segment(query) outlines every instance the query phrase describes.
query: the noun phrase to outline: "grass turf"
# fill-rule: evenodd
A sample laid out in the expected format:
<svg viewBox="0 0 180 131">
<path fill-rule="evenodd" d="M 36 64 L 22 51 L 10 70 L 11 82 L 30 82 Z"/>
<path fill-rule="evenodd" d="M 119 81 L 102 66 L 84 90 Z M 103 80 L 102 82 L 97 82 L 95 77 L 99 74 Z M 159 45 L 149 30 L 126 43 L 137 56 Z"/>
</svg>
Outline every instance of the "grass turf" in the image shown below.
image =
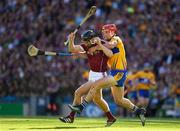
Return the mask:
<svg viewBox="0 0 180 131">
<path fill-rule="evenodd" d="M 115 123 L 110 127 L 104 127 L 106 120 L 105 118 L 77 118 L 73 124 L 68 124 L 60 122 L 56 117 L 28 117 L 30 118 L 24 117 L 0 117 L 0 131 L 26 131 L 24 130 L 31 131 L 81 131 L 87 131 L 85 130 L 92 131 L 119 131 L 117 130 L 124 131 L 180 131 L 180 119 L 175 119 L 171 118 L 165 119 L 166 118 L 161 119 L 149 118 L 147 119 L 145 127 L 142 126 L 139 120 L 140 119 L 130 118 L 119 118 L 116 123 Z"/>
</svg>

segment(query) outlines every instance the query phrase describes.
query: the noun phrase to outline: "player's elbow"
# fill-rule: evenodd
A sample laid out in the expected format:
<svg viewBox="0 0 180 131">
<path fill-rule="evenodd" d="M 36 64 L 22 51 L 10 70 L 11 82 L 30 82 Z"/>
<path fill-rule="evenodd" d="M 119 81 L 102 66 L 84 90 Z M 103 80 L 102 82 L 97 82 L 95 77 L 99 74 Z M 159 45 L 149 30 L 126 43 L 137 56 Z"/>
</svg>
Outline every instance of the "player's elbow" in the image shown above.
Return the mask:
<svg viewBox="0 0 180 131">
<path fill-rule="evenodd" d="M 108 56 L 109 58 L 113 56 L 113 53 L 112 52 L 108 52 L 107 54 L 107 58 Z"/>
<path fill-rule="evenodd" d="M 68 52 L 73 53 L 75 52 L 71 49 L 68 49 Z"/>
<path fill-rule="evenodd" d="M 110 58 L 113 56 L 111 55 L 106 56 L 109 58 Z"/>
<path fill-rule="evenodd" d="M 109 58 L 110 57 L 114 56 L 113 55 L 113 52 L 110 52 Z"/>
<path fill-rule="evenodd" d="M 77 53 L 77 52 L 74 48 L 70 48 L 67 50 L 71 53 Z"/>
</svg>

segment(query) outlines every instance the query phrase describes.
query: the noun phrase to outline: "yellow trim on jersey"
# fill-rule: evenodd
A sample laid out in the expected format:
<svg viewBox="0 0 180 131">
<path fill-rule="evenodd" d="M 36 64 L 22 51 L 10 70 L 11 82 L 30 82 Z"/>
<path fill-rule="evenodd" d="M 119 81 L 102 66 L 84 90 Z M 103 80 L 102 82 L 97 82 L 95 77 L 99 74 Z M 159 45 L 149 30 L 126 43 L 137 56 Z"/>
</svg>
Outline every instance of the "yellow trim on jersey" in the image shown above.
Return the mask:
<svg viewBox="0 0 180 131">
<path fill-rule="evenodd" d="M 116 48 L 115 46 L 112 50 L 113 51 L 113 55 L 110 59 L 109 57 L 108 64 L 108 65 L 110 68 L 111 69 L 126 70 L 127 66 L 127 64 L 126 59 L 124 46 L 121 40 L 118 36 L 114 36 L 110 41 L 111 42 L 117 42 Z"/>
</svg>

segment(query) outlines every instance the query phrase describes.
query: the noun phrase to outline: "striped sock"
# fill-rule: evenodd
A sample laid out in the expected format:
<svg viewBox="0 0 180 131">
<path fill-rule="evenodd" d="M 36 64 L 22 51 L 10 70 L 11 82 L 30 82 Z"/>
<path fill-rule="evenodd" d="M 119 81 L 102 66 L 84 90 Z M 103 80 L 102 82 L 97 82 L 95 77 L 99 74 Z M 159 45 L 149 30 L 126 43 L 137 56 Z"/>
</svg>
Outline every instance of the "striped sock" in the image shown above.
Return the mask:
<svg viewBox="0 0 180 131">
<path fill-rule="evenodd" d="M 88 103 L 85 99 L 82 104 L 81 104 L 84 109 L 87 105 Z"/>
</svg>

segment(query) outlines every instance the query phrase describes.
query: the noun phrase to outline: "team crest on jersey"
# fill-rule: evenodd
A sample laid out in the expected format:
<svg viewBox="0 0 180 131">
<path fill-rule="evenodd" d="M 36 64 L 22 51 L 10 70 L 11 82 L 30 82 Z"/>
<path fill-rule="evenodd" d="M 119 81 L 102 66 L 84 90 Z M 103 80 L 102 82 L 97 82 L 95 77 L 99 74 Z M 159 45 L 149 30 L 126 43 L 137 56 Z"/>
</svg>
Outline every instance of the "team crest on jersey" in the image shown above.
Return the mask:
<svg viewBox="0 0 180 131">
<path fill-rule="evenodd" d="M 123 72 L 118 72 L 114 77 L 117 82 L 118 80 L 119 82 L 120 78 L 121 80 L 124 74 Z"/>
</svg>

